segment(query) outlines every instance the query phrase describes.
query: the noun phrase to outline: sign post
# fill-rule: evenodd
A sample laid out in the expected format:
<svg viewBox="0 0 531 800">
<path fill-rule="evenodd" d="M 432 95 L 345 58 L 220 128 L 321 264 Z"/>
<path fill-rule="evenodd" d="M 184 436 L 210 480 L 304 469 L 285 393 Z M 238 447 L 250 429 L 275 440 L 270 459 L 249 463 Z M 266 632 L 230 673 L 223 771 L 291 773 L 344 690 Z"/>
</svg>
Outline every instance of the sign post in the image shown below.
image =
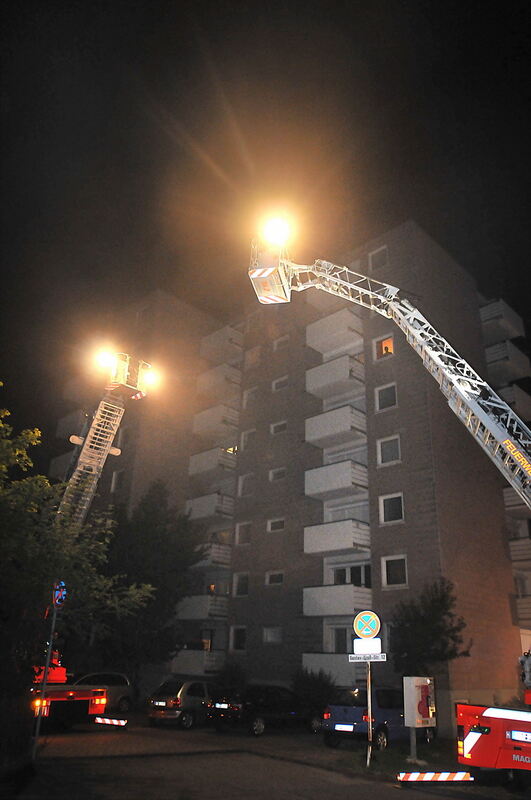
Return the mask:
<svg viewBox="0 0 531 800">
<path fill-rule="evenodd" d="M 366 767 L 370 766 L 372 752 L 373 730 L 372 701 L 372 682 L 371 661 L 386 661 L 386 654 L 381 652 L 381 639 L 376 638 L 381 626 L 380 620 L 377 614 L 369 609 L 358 613 L 353 622 L 353 630 L 357 637 L 354 641 L 354 654 L 349 654 L 349 663 L 363 661 L 367 662 L 367 689 L 368 741 Z"/>
<path fill-rule="evenodd" d="M 404 725 L 410 729 L 410 755 L 407 761 L 419 764 L 417 756 L 417 749 L 416 728 L 433 728 L 436 724 L 436 711 L 434 697 L 434 679 L 430 677 L 418 676 L 403 677 L 404 697 Z"/>
</svg>

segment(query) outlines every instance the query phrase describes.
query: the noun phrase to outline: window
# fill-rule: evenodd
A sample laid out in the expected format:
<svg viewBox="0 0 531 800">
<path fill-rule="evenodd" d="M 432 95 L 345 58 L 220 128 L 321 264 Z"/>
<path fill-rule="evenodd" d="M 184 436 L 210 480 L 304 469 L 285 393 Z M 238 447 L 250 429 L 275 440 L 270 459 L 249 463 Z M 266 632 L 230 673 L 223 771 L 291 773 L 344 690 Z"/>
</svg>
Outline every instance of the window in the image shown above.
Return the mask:
<svg viewBox="0 0 531 800">
<path fill-rule="evenodd" d="M 332 645 L 334 653 L 341 653 L 343 654 L 348 652 L 348 629 L 345 627 L 334 627 L 333 630 L 333 636 Z"/>
<path fill-rule="evenodd" d="M 251 540 L 251 522 L 240 522 L 236 524 L 235 535 L 235 544 L 240 545 L 249 544 Z"/>
<path fill-rule="evenodd" d="M 286 420 L 270 424 L 270 431 L 271 435 L 276 435 L 286 431 L 288 426 L 288 424 Z"/>
<path fill-rule="evenodd" d="M 385 495 L 379 496 L 379 513 L 380 523 L 391 523 L 404 520 L 403 497 L 402 493 L 395 493 L 397 494 Z"/>
<path fill-rule="evenodd" d="M 283 531 L 285 528 L 285 518 L 278 518 L 276 519 L 271 519 L 267 520 L 267 532 L 274 532 Z"/>
<path fill-rule="evenodd" d="M 382 557 L 381 561 L 382 569 L 382 586 L 387 587 L 392 587 L 407 586 L 407 560 L 405 555 L 392 556 Z"/>
<path fill-rule="evenodd" d="M 230 635 L 230 649 L 236 651 L 246 651 L 246 626 L 231 626 Z"/>
<path fill-rule="evenodd" d="M 280 337 L 273 340 L 273 351 L 278 351 L 287 349 L 289 345 L 289 335 L 284 335 Z"/>
<path fill-rule="evenodd" d="M 243 497 L 252 495 L 254 492 L 255 481 L 255 477 L 254 473 L 247 473 L 239 476 L 238 481 L 238 496 Z"/>
<path fill-rule="evenodd" d="M 383 246 L 372 252 L 369 255 L 369 263 L 370 271 L 376 270 L 387 266 L 389 262 L 388 257 L 388 250 L 387 246 Z"/>
<path fill-rule="evenodd" d="M 401 458 L 400 445 L 400 438 L 398 434 L 394 436 L 377 440 L 377 462 L 380 466 L 399 462 Z"/>
<path fill-rule="evenodd" d="M 272 383 L 272 391 L 275 392 L 279 391 L 287 387 L 289 382 L 289 377 L 290 376 L 286 375 L 276 379 Z"/>
<path fill-rule="evenodd" d="M 244 358 L 244 369 L 249 369 L 259 365 L 261 357 L 261 346 L 257 346 L 245 351 Z"/>
<path fill-rule="evenodd" d="M 265 585 L 271 586 L 276 585 L 282 585 L 284 578 L 284 573 L 280 571 L 271 571 L 266 573 L 265 578 Z"/>
<path fill-rule="evenodd" d="M 393 334 L 385 337 L 373 341 L 374 359 L 379 360 L 390 356 L 394 354 L 394 343 Z"/>
<path fill-rule="evenodd" d="M 381 411 L 397 406 L 397 394 L 396 383 L 386 385 L 375 388 L 375 407 L 376 411 Z"/>
<path fill-rule="evenodd" d="M 233 596 L 238 597 L 247 596 L 249 592 L 249 573 L 235 573 L 233 576 Z"/>
<path fill-rule="evenodd" d="M 263 644 L 282 644 L 282 628 L 280 627 L 264 626 L 263 631 Z"/>
<path fill-rule="evenodd" d="M 246 409 L 255 401 L 258 395 L 258 386 L 253 386 L 248 388 L 243 391 L 243 408 Z"/>
<path fill-rule="evenodd" d="M 256 436 L 256 429 L 249 429 L 241 433 L 241 449 L 242 451 L 246 450 L 249 446 L 255 440 Z"/>
<path fill-rule="evenodd" d="M 112 475 L 110 491 L 112 493 L 118 492 L 123 484 L 124 472 L 122 469 L 117 471 L 113 471 Z"/>
<path fill-rule="evenodd" d="M 286 476 L 286 471 L 287 473 L 286 467 L 280 467 L 275 469 L 269 470 L 269 481 L 272 482 L 278 481 L 284 479 Z"/>
<path fill-rule="evenodd" d="M 361 587 L 371 588 L 371 566 L 368 562 L 367 564 L 360 564 L 349 566 L 345 566 L 337 567 L 332 570 L 333 580 L 334 585 L 343 585 L 350 584 Z"/>
</svg>

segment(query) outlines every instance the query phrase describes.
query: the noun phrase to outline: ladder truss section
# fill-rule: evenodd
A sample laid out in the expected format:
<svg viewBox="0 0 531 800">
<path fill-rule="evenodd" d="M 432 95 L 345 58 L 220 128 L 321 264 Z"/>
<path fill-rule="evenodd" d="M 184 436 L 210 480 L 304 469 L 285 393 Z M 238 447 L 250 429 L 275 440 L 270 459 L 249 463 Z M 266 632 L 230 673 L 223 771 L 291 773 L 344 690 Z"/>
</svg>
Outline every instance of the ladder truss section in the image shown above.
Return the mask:
<svg viewBox="0 0 531 800">
<path fill-rule="evenodd" d="M 76 466 L 67 486 L 59 507 L 59 513 L 69 513 L 75 522 L 83 523 L 93 497 L 106 460 L 119 427 L 124 411 L 124 406 L 120 398 L 112 396 L 105 396 L 99 405 L 82 446 Z"/>
</svg>

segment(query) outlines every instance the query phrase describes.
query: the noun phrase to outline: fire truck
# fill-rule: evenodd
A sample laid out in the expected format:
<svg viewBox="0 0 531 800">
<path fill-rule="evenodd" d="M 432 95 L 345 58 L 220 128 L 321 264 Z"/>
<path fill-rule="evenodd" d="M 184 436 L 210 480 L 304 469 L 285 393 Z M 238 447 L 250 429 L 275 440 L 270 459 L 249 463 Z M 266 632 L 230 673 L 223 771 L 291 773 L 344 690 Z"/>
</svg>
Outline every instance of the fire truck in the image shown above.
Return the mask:
<svg viewBox="0 0 531 800">
<path fill-rule="evenodd" d="M 91 686 L 71 685 L 67 684 L 67 671 L 61 664 L 59 651 L 53 651 L 47 675 L 46 684 L 43 694 L 42 687 L 45 667 L 36 667 L 34 683 L 30 691 L 31 697 L 31 704 L 35 717 L 40 717 L 54 723 L 58 723 L 66 727 L 78 722 L 92 721 L 105 712 L 107 701 L 106 689 Z"/>
</svg>

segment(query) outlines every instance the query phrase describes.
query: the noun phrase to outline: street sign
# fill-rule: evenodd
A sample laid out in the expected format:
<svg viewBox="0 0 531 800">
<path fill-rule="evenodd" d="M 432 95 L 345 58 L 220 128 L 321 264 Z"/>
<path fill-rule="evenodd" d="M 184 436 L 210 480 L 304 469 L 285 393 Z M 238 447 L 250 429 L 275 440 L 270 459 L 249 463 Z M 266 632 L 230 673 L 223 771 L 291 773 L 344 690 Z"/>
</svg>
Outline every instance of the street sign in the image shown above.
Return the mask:
<svg viewBox="0 0 531 800">
<path fill-rule="evenodd" d="M 364 639 L 369 639 L 375 637 L 379 633 L 381 625 L 378 615 L 374 612 L 370 610 L 366 610 L 358 613 L 354 619 L 353 624 L 354 631 L 357 636 Z"/>
<path fill-rule="evenodd" d="M 349 654 L 348 658 L 350 663 L 359 662 L 387 661 L 387 653 L 372 653 L 368 654 Z"/>
<path fill-rule="evenodd" d="M 54 606 L 59 607 L 63 605 L 66 599 L 67 594 L 67 590 L 64 581 L 58 581 L 54 583 L 53 592 L 53 600 Z"/>
<path fill-rule="evenodd" d="M 381 638 L 377 637 L 369 639 L 353 638 L 353 652 L 358 655 L 382 653 Z"/>
</svg>

